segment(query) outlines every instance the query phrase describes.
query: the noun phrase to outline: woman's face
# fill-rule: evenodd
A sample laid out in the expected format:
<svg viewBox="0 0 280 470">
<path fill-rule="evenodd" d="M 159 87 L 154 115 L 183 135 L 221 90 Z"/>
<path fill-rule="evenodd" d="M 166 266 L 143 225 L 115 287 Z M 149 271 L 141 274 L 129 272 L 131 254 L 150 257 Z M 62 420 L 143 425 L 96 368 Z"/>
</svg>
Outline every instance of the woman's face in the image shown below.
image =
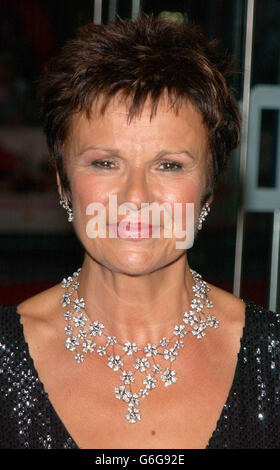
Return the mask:
<svg viewBox="0 0 280 470">
<path fill-rule="evenodd" d="M 71 201 L 73 209 L 75 230 L 88 255 L 111 270 L 133 274 L 148 273 L 168 264 L 184 254 L 185 250 L 176 248 L 176 242 L 185 240 L 174 235 L 174 226 L 168 237 L 164 236 L 164 214 L 160 212 L 160 238 L 149 235 L 139 240 L 125 238 L 128 234 L 122 233 L 115 238 L 109 236 L 109 228 L 106 224 L 106 236 L 91 238 L 88 234 L 89 222 L 97 213 L 86 214 L 86 209 L 92 202 L 99 203 L 105 208 L 106 216 L 104 223 L 109 224 L 109 197 L 115 196 L 117 209 L 122 204 L 133 210 L 116 216 L 118 222 L 125 218 L 139 216 L 144 206 L 156 207 L 168 202 L 169 216 L 174 219 L 174 203 L 181 203 L 182 211 L 182 229 L 186 231 L 186 203 L 193 203 L 195 227 L 200 210 L 201 200 L 207 190 L 206 184 L 209 158 L 207 140 L 207 132 L 199 112 L 188 102 L 181 107 L 177 115 L 164 97 L 160 102 L 155 116 L 150 120 L 150 105 L 147 100 L 140 118 L 134 119 L 131 123 L 127 122 L 127 107 L 114 97 L 107 108 L 105 114 L 101 117 L 95 104 L 92 110 L 92 118 L 88 119 L 83 115 L 74 115 L 68 139 L 64 149 L 64 157 L 71 190 Z M 152 214 L 148 220 L 152 224 Z"/>
</svg>

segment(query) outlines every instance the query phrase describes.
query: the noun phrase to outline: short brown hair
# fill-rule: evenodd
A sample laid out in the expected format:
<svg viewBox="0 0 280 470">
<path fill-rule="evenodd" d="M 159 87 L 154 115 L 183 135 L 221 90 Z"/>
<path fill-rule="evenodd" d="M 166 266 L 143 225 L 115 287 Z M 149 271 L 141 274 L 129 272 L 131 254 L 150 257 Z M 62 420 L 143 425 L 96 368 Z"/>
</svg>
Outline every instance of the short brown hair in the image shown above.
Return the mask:
<svg viewBox="0 0 280 470">
<path fill-rule="evenodd" d="M 43 124 L 50 153 L 55 162 L 64 190 L 70 190 L 69 183 L 63 167 L 62 146 L 67 137 L 71 116 L 76 112 L 85 112 L 89 118 L 93 102 L 103 96 L 102 114 L 112 97 L 121 92 L 125 98 L 130 98 L 128 121 L 140 114 L 147 97 L 151 96 L 151 120 L 156 111 L 158 103 L 164 91 L 168 92 L 169 100 L 176 110 L 186 99 L 190 100 L 201 113 L 209 135 L 209 147 L 212 157 L 212 169 L 210 177 L 210 195 L 218 178 L 226 166 L 230 152 L 238 145 L 240 134 L 240 115 L 237 103 L 229 84 L 229 79 L 233 73 L 232 58 L 220 52 L 216 41 L 208 41 L 197 26 L 180 24 L 175 22 L 156 18 L 152 15 L 141 14 L 136 20 L 119 19 L 108 25 L 87 24 L 78 31 L 75 38 L 67 42 L 59 54 L 51 60 L 45 69 L 39 85 L 39 94 Z"/>
</svg>

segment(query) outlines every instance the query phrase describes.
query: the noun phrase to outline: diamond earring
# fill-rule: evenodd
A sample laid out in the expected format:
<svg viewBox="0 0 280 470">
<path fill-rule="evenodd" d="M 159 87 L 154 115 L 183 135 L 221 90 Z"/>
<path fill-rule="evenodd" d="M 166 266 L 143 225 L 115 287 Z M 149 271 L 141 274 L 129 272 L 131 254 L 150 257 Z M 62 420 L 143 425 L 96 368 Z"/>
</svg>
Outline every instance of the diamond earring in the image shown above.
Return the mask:
<svg viewBox="0 0 280 470">
<path fill-rule="evenodd" d="M 72 209 L 70 207 L 68 204 L 68 203 L 64 198 L 60 197 L 60 201 L 59 202 L 62 206 L 65 210 L 66 209 L 68 216 L 68 221 L 71 222 L 72 222 L 74 218 Z"/>
<path fill-rule="evenodd" d="M 208 203 L 206 202 L 202 208 L 198 219 L 198 225 L 197 229 L 200 230 L 202 229 L 202 224 L 206 217 L 210 211 L 210 207 Z"/>
</svg>

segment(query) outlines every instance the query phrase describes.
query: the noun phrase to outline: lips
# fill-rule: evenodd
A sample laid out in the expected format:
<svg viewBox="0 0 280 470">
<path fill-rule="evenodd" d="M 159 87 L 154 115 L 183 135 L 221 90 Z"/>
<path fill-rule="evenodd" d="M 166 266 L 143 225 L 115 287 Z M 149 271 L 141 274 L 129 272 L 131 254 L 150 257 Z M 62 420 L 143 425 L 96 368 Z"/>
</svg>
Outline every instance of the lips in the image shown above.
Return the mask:
<svg viewBox="0 0 280 470">
<path fill-rule="evenodd" d="M 122 224 L 122 222 L 118 222 L 117 225 L 118 229 L 120 225 L 121 226 L 125 226 L 126 229 L 130 231 L 135 231 L 137 232 L 143 230 L 147 230 L 152 229 L 152 225 L 148 225 L 144 223 L 138 222 L 139 223 L 131 222 L 127 222 L 126 224 Z"/>
<path fill-rule="evenodd" d="M 159 227 L 159 226 L 147 224 L 139 222 L 131 222 L 127 221 L 129 222 L 117 222 L 117 224 L 111 224 L 111 226 L 117 228 L 118 233 L 121 238 L 129 238 L 138 239 L 147 238 L 151 238 L 154 230 L 154 233 Z"/>
</svg>

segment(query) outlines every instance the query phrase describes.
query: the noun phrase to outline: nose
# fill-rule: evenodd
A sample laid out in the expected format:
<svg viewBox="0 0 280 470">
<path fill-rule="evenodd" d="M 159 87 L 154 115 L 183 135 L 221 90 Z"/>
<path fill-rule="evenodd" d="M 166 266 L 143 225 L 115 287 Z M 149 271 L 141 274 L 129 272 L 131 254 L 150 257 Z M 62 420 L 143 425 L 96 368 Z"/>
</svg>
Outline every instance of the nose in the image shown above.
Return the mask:
<svg viewBox="0 0 280 470">
<path fill-rule="evenodd" d="M 143 208 L 143 206 L 149 204 L 151 201 L 151 189 L 148 184 L 146 175 L 144 169 L 134 168 L 130 172 L 119 193 L 118 198 L 118 202 L 121 204 L 125 203 L 130 209 L 134 209 L 134 204 L 137 208 L 137 210 L 141 210 L 141 203 Z"/>
</svg>

